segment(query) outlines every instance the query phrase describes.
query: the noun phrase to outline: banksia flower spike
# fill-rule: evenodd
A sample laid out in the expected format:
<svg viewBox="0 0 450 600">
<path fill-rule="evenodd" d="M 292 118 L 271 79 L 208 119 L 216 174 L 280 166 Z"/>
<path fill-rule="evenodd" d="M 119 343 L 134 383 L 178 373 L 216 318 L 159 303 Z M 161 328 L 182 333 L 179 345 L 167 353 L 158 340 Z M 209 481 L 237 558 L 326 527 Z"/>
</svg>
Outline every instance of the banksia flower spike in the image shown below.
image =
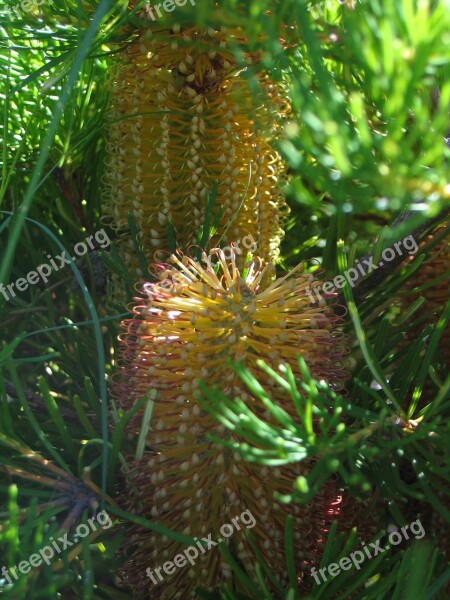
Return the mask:
<svg viewBox="0 0 450 600">
<path fill-rule="evenodd" d="M 296 410 L 286 399 L 286 392 L 256 365 L 258 358 L 274 364 L 288 363 L 299 378 L 298 353 L 303 355 L 314 377 L 327 379 L 337 389 L 345 384 L 346 337 L 336 330 L 340 320 L 327 304 L 311 305 L 307 295 L 308 286 L 314 285 L 312 277 L 301 273 L 300 267 L 273 282 L 273 267 L 256 259 L 240 270 L 233 255 L 228 261 L 220 249 L 203 256 L 203 264 L 186 257 L 172 257 L 173 265 L 162 265 L 160 282 L 145 284 L 133 310 L 135 317 L 122 323 L 122 348 L 114 393 L 119 407 L 127 410 L 151 390 L 157 390 L 146 450 L 141 461 L 130 458 L 127 476 L 136 494 L 127 499 L 125 508 L 176 531 L 200 538 L 211 534 L 217 542 L 219 528 L 247 509 L 256 521 L 251 533 L 262 555 L 287 586 L 284 547 L 284 525 L 288 514 L 294 515 L 295 553 L 299 580 L 303 579 L 306 567 L 317 563 L 328 528 L 339 512 L 340 498 L 333 481 L 327 482 L 312 503 L 283 505 L 274 501 L 274 491 L 290 494 L 296 477 L 313 465 L 303 463 L 272 469 L 245 461 L 236 453 L 208 440 L 207 434 L 239 440 L 200 407 L 197 394 L 200 380 L 248 403 L 261 417 L 268 419 L 263 403 L 252 395 L 227 361 L 241 361 L 258 379 L 277 404 L 293 416 Z M 192 598 L 195 585 L 214 590 L 232 579 L 232 571 L 216 548 L 200 554 L 197 563 L 179 569 L 158 588 L 145 569 L 153 569 L 184 549 L 180 543 L 136 527 L 133 535 L 127 540 L 129 561 L 124 568 L 125 577 L 142 598 Z M 255 560 L 242 528 L 226 541 L 235 557 L 250 574 L 254 574 Z M 140 414 L 131 421 L 131 433 L 138 434 L 142 418 Z"/>
<path fill-rule="evenodd" d="M 415 314 L 415 318 L 423 317 L 432 313 L 437 313 L 434 319 L 438 319 L 450 296 L 450 248 L 449 225 L 442 225 L 430 234 L 424 244 L 429 244 L 434 242 L 437 236 L 447 230 L 447 235 L 430 250 L 430 256 L 408 282 L 408 287 L 420 289 L 417 293 L 413 293 L 407 297 L 408 303 L 420 296 L 425 298 L 425 302 Z M 447 369 L 450 369 L 450 328 L 448 324 L 439 342 L 439 352 Z M 415 338 L 423 331 L 424 323 L 422 323 L 410 333 L 408 337 Z M 434 385 L 432 391 L 431 387 L 426 399 L 431 400 L 436 391 Z"/>
<path fill-rule="evenodd" d="M 415 339 L 422 333 L 424 326 L 430 323 L 435 323 L 440 316 L 450 296 L 450 246 L 449 227 L 448 223 L 438 227 L 427 238 L 422 245 L 425 252 L 428 244 L 435 244 L 429 251 L 429 257 L 408 282 L 408 286 L 414 289 L 419 288 L 419 291 L 410 293 L 405 300 L 409 303 L 420 296 L 425 298 L 425 302 L 414 315 L 415 319 L 427 316 L 427 320 L 411 330 L 407 336 L 411 339 Z M 446 554 L 448 559 L 450 556 L 450 524 L 435 507 L 428 503 L 421 506 L 421 510 L 426 530 L 434 533 L 437 547 Z M 444 364 L 443 378 L 445 378 L 445 370 L 450 369 L 450 327 L 448 323 L 439 342 L 438 352 Z M 424 406 L 435 399 L 438 392 L 437 386 L 429 377 L 425 382 L 422 396 L 420 400 L 420 406 Z M 433 490 L 439 502 L 443 504 L 447 511 L 450 511 L 450 504 L 446 490 L 448 489 L 448 482 L 444 479 Z M 446 462 L 446 457 L 441 455 L 435 457 L 435 463 L 443 468 Z M 448 234 L 436 244 L 436 237 L 442 235 L 446 230 Z M 450 588 L 447 588 L 446 592 L 450 592 Z"/>
<path fill-rule="evenodd" d="M 278 257 L 287 207 L 278 185 L 285 174 L 278 154 L 269 143 L 287 109 L 286 101 L 264 73 L 255 74 L 266 101 L 258 100 L 250 92 L 244 69 L 238 66 L 232 52 L 233 44 L 245 49 L 245 41 L 239 29 L 199 31 L 174 25 L 171 29 L 162 27 L 143 32 L 120 54 L 121 62 L 113 77 L 106 151 L 106 171 L 104 181 L 104 212 L 106 221 L 117 232 L 119 249 L 125 263 L 135 278 L 142 276 L 129 228 L 128 215 L 132 215 L 137 227 L 140 246 L 147 262 L 152 262 L 170 247 L 168 238 L 174 234 L 179 248 L 185 249 L 196 243 L 205 221 L 206 206 L 214 184 L 218 185 L 213 214 L 221 216 L 216 224 L 217 234 L 212 238 L 211 245 L 228 244 L 251 234 L 257 245 L 257 254 L 268 261 Z M 246 53 L 248 64 L 255 66 L 260 58 L 255 54 Z"/>
</svg>

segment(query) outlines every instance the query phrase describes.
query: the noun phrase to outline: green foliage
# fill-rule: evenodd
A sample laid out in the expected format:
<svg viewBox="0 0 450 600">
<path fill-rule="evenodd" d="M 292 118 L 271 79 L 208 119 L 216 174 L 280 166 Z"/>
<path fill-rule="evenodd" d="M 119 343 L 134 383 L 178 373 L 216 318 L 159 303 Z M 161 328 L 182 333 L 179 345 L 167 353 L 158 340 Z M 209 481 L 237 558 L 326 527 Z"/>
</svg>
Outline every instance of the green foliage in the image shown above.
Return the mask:
<svg viewBox="0 0 450 600">
<path fill-rule="evenodd" d="M 323 4 L 323 15 L 308 10 L 305 0 L 224 0 L 217 6 L 210 0 L 197 0 L 195 10 L 186 6 L 160 21 L 243 27 L 253 51 L 262 51 L 262 63 L 288 90 L 292 111 L 276 146 L 290 168 L 285 190 L 292 207 L 279 269 L 290 269 L 300 261 L 320 278 L 319 266 L 332 277 L 343 272 L 367 251 L 378 252 L 407 235 L 448 206 L 448 112 L 450 101 L 450 10 L 446 0 L 363 0 L 353 9 L 334 1 Z M 114 368 L 118 321 L 127 315 L 125 307 L 105 305 L 104 272 L 120 273 L 131 299 L 134 283 L 120 261 L 113 242 L 97 261 L 89 255 L 51 275 L 48 285 L 36 285 L 8 300 L 0 293 L 0 567 L 18 565 L 63 531 L 70 531 L 102 504 L 116 520 L 114 528 L 77 544 L 74 551 L 62 552 L 58 563 L 34 569 L 8 586 L 0 574 L 0 594 L 12 599 L 69 597 L 118 600 L 132 597 L 116 578 L 122 560 L 117 550 L 128 525 L 139 520 L 117 508 L 114 499 L 128 467 L 124 452 L 144 444 L 127 438 L 124 427 L 139 406 L 127 415 L 117 409 L 107 394 Z M 373 494 L 379 499 L 373 508 L 381 536 L 390 521 L 400 526 L 431 510 L 449 526 L 450 378 L 438 345 L 450 316 L 450 303 L 427 321 L 416 316 L 421 300 L 408 301 L 408 281 L 429 259 L 430 246 L 383 279 L 357 302 L 350 287 L 343 291 L 348 313 L 344 329 L 353 341 L 348 389 L 340 394 L 310 377 L 306 363 L 299 357 L 303 379 L 299 382 L 285 365 L 259 365 L 284 389 L 298 416 L 292 419 L 241 365 L 233 365 L 237 373 L 273 416 L 264 422 L 240 398 L 230 398 L 202 383 L 204 409 L 247 441 L 232 448 L 245 459 L 270 467 L 314 459 L 314 468 L 298 479 L 284 502 L 303 502 L 313 499 L 329 476 L 336 476 L 342 488 L 363 499 Z M 0 283 L 9 284 L 66 250 L 101 228 L 101 187 L 109 72 L 140 18 L 126 12 L 127 2 L 61 0 L 8 17 L 6 1 L 0 0 L 0 96 L 2 103 L 0 173 Z M 226 547 L 220 548 L 247 590 L 241 597 L 225 585 L 221 597 L 253 599 L 286 598 L 429 599 L 446 597 L 450 572 L 430 529 L 424 539 L 366 562 L 362 569 L 343 572 L 319 586 L 311 579 L 309 593 L 300 592 L 293 574 L 292 525 L 286 522 L 286 561 L 291 587 L 286 591 L 259 555 L 257 581 L 252 581 Z M 360 545 L 356 531 L 347 538 L 332 527 L 321 566 L 347 555 Z M 197 238 L 204 248 L 218 218 L 213 190 L 206 221 Z M 388 226 L 405 209 L 412 211 L 409 219 L 397 226 Z M 189 544 L 189 539 L 178 532 L 163 531 Z M 255 85 L 252 70 L 245 68 L 250 87 Z M 143 430 L 150 425 L 152 396 Z M 157 523 L 140 521 L 142 525 L 160 531 Z M 419 326 L 423 333 L 404 340 Z M 438 281 L 445 285 L 449 274 L 443 273 Z M 200 589 L 199 598 L 213 597 Z"/>
</svg>

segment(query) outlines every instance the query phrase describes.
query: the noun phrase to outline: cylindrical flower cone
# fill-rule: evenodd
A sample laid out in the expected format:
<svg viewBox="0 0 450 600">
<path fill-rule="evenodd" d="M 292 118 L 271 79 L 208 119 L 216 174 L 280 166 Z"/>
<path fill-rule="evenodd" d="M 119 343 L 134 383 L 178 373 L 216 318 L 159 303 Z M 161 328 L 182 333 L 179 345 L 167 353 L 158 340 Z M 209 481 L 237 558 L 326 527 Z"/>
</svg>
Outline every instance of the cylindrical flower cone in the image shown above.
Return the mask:
<svg viewBox="0 0 450 600">
<path fill-rule="evenodd" d="M 113 77 L 106 150 L 106 170 L 104 180 L 104 214 L 107 222 L 117 232 L 120 254 L 134 278 L 142 277 L 128 222 L 130 213 L 137 227 L 139 245 L 147 262 L 151 263 L 170 247 L 170 240 L 175 237 L 177 246 L 185 250 L 198 243 L 206 219 L 208 199 L 212 197 L 213 185 L 219 185 L 209 222 L 217 231 L 211 240 L 211 245 L 225 245 L 251 234 L 255 241 L 258 255 L 267 260 L 277 259 L 287 208 L 279 184 L 286 174 L 279 156 L 269 143 L 287 109 L 286 101 L 264 73 L 256 73 L 255 78 L 263 91 L 259 100 L 250 90 L 245 69 L 239 68 L 232 52 L 233 44 L 245 49 L 245 42 L 239 29 L 198 31 L 194 28 L 180 30 L 179 25 L 168 29 L 153 29 L 149 40 L 143 32 L 120 55 L 121 62 Z M 257 64 L 258 56 L 246 53 L 249 65 Z"/>
<path fill-rule="evenodd" d="M 346 383 L 347 338 L 337 330 L 340 320 L 328 305 L 310 305 L 307 286 L 315 286 L 312 276 L 299 273 L 299 268 L 274 282 L 271 278 L 273 268 L 255 260 L 242 272 L 237 268 L 234 256 L 227 261 L 222 251 L 215 251 L 209 257 L 203 256 L 203 265 L 189 258 L 173 259 L 175 264 L 163 271 L 164 281 L 143 285 L 142 296 L 134 307 L 135 318 L 123 322 L 122 346 L 115 395 L 119 407 L 129 410 L 140 397 L 155 389 L 156 395 L 146 449 L 142 460 L 129 459 L 130 494 L 124 503 L 125 508 L 173 530 L 200 538 L 223 538 L 235 558 L 252 577 L 255 573 L 255 558 L 245 535 L 245 525 L 233 528 L 233 534 L 225 539 L 221 527 L 248 510 L 255 519 L 251 534 L 262 556 L 284 584 L 288 584 L 284 543 L 284 526 L 289 513 L 294 517 L 296 570 L 299 581 L 303 581 L 311 566 L 316 566 L 330 525 L 339 513 L 340 496 L 334 482 L 328 482 L 310 504 L 281 504 L 274 499 L 274 493 L 290 494 L 297 476 L 308 474 L 312 461 L 271 469 L 245 461 L 236 453 L 208 440 L 207 434 L 242 442 L 202 408 L 197 396 L 199 379 L 245 401 L 262 419 L 270 419 L 260 398 L 254 397 L 227 361 L 240 361 L 252 372 L 278 405 L 298 419 L 292 402 L 283 388 L 257 367 L 257 360 L 263 359 L 272 365 L 288 363 L 299 378 L 298 353 L 303 355 L 313 376 L 339 388 Z M 235 590 L 244 589 L 216 547 L 198 555 L 198 559 L 159 579 L 156 569 L 184 551 L 185 545 L 138 527 L 126 542 L 129 559 L 122 570 L 138 598 L 193 598 L 195 585 L 216 591 L 223 582 L 232 582 Z M 131 432 L 137 435 L 141 425 L 142 413 L 131 420 Z"/>
<path fill-rule="evenodd" d="M 450 236 L 447 235 L 430 250 L 430 256 L 408 282 L 408 286 L 413 292 L 406 297 L 408 305 L 417 298 L 423 297 L 425 302 L 414 315 L 414 319 L 427 316 L 427 320 L 421 323 L 407 334 L 409 339 L 415 339 L 420 335 L 426 325 L 432 322 L 436 323 L 442 312 L 450 296 Z M 438 349 L 439 355 L 447 370 L 450 369 L 450 327 L 448 323 L 440 340 Z M 433 400 L 437 393 L 436 385 L 427 379 L 421 403 L 427 403 Z M 437 235 L 441 235 L 443 231 L 448 230 L 448 224 L 437 228 L 435 232 L 429 235 L 423 245 L 433 243 Z"/>
<path fill-rule="evenodd" d="M 407 296 L 408 304 L 420 296 L 425 298 L 425 302 L 414 315 L 415 319 L 427 316 L 427 320 L 421 323 L 407 335 L 411 339 L 417 338 L 428 323 L 436 323 L 450 297 L 450 237 L 448 234 L 430 250 L 430 256 L 408 282 L 409 287 L 420 290 Z M 421 511 L 425 529 L 435 536 L 437 547 L 450 558 L 450 524 L 436 508 L 428 503 L 421 506 Z M 438 351 L 438 359 L 443 363 L 442 380 L 446 375 L 445 370 L 450 369 L 450 327 L 448 323 L 439 342 Z M 429 377 L 425 382 L 424 389 L 420 401 L 420 406 L 425 406 L 436 398 L 439 390 L 434 382 Z M 441 504 L 450 512 L 450 500 L 447 492 L 449 487 L 448 482 L 442 479 L 442 484 L 435 485 L 433 491 Z M 427 237 L 424 244 L 428 245 L 434 242 L 437 236 L 448 230 L 448 224 L 439 227 Z M 445 465 L 446 457 L 442 456 L 436 458 L 435 464 Z M 450 592 L 449 586 L 446 592 Z"/>
</svg>

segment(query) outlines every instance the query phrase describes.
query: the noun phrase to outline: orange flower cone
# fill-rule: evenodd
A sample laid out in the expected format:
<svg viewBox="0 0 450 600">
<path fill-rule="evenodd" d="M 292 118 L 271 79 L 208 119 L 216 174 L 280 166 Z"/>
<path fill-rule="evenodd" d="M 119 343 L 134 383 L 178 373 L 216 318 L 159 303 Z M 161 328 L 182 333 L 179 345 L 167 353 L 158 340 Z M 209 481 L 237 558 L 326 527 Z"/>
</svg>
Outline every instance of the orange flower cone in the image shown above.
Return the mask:
<svg viewBox="0 0 450 600">
<path fill-rule="evenodd" d="M 427 316 L 427 320 L 421 323 L 407 334 L 410 339 L 416 339 L 420 334 L 427 323 L 435 323 L 440 316 L 450 296 L 450 238 L 448 235 L 430 250 L 430 256 L 408 282 L 408 287 L 412 288 L 412 293 L 407 296 L 406 301 L 409 304 L 414 300 L 422 296 L 426 301 L 414 315 L 414 319 Z M 448 370 L 450 366 L 450 327 L 448 323 L 440 340 L 438 352 L 438 357 Z M 436 385 L 427 379 L 422 402 L 428 403 L 435 398 L 437 392 Z M 431 244 L 435 238 L 448 228 L 448 226 L 441 226 L 428 236 L 424 244 Z M 415 291 L 418 287 L 419 291 Z"/>
<path fill-rule="evenodd" d="M 261 554 L 284 584 L 288 584 L 284 546 L 284 528 L 289 513 L 294 517 L 296 567 L 299 581 L 317 564 L 329 526 L 339 513 L 340 496 L 333 481 L 329 481 L 310 505 L 282 504 L 274 500 L 274 493 L 292 494 L 295 478 L 308 472 L 311 462 L 269 469 L 243 460 L 238 454 L 207 439 L 208 433 L 238 442 L 242 441 L 202 409 L 197 396 L 199 379 L 231 396 L 241 398 L 263 419 L 270 418 L 261 401 L 252 395 L 228 363 L 228 359 L 242 362 L 278 404 L 293 417 L 296 413 L 284 390 L 257 367 L 256 360 L 263 359 L 273 365 L 288 363 L 299 378 L 297 355 L 302 353 L 314 377 L 327 380 L 337 389 L 346 382 L 345 360 L 347 349 L 346 337 L 337 330 L 340 320 L 328 305 L 311 305 L 307 293 L 308 286 L 315 286 L 312 277 L 301 273 L 299 267 L 276 281 L 272 280 L 273 267 L 255 259 L 243 272 L 238 269 L 234 256 L 226 261 L 223 251 L 216 250 L 199 263 L 188 257 L 173 258 L 174 266 L 161 266 L 161 282 L 142 285 L 142 296 L 134 307 L 135 318 L 123 322 L 122 346 L 115 395 L 119 407 L 128 410 L 152 389 L 157 391 L 144 457 L 138 461 L 130 460 L 129 484 L 134 491 L 124 503 L 126 509 L 174 530 L 199 538 L 210 535 L 217 540 L 221 526 L 248 509 L 257 521 L 250 531 Z M 146 568 L 154 570 L 184 550 L 184 545 L 137 526 L 127 542 L 129 560 L 124 567 L 125 579 L 132 584 L 138 598 L 193 598 L 195 586 L 203 586 L 215 592 L 224 581 L 232 584 L 236 590 L 243 589 L 216 547 L 201 555 L 195 564 L 179 568 L 157 585 L 146 575 Z M 255 574 L 255 558 L 242 529 L 225 541 L 235 558 L 251 576 Z M 138 435 L 142 414 L 131 421 L 131 433 Z"/>
<path fill-rule="evenodd" d="M 426 260 L 408 283 L 412 289 L 423 288 L 407 296 L 408 304 L 420 296 L 425 298 L 425 302 L 414 315 L 415 319 L 426 316 L 427 320 L 409 332 L 408 338 L 413 339 L 421 334 L 426 324 L 435 323 L 441 315 L 450 295 L 450 237 L 447 235 L 430 250 L 430 257 Z M 435 507 L 427 503 L 421 506 L 423 517 L 424 527 L 435 535 L 437 547 L 446 554 L 447 558 L 450 557 L 450 524 Z M 450 327 L 448 323 L 439 343 L 438 350 L 438 361 L 444 365 L 443 378 L 445 378 L 445 369 L 450 369 Z M 429 377 L 425 382 L 423 393 L 420 402 L 420 406 L 424 406 L 434 400 L 438 392 L 436 384 Z M 448 483 L 442 479 L 442 487 L 438 484 L 433 490 L 438 500 L 450 511 L 450 502 L 448 492 Z M 448 224 L 439 227 L 429 235 L 424 243 L 428 245 L 436 240 L 436 236 L 441 234 L 448 229 Z M 436 464 L 444 465 L 445 457 L 436 457 Z M 446 591 L 450 592 L 450 586 Z"/>
</svg>

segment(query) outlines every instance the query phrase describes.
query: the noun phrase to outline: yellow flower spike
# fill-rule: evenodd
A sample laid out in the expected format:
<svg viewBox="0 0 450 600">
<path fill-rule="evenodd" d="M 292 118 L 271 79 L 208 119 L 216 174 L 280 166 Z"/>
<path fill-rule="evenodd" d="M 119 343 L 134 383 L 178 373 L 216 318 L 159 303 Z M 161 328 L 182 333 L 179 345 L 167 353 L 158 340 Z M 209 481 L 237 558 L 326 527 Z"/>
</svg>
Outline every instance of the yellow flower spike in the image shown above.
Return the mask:
<svg viewBox="0 0 450 600">
<path fill-rule="evenodd" d="M 317 565 L 330 524 L 339 515 L 341 499 L 333 481 L 327 482 L 312 503 L 283 505 L 274 499 L 274 493 L 288 494 L 293 491 L 296 476 L 308 474 L 312 461 L 270 469 L 245 461 L 236 453 L 208 440 L 208 433 L 237 442 L 243 441 L 204 411 L 198 400 L 198 381 L 203 380 L 231 397 L 243 399 L 263 420 L 271 419 L 263 403 L 251 394 L 229 364 L 229 360 L 240 361 L 255 375 L 277 404 L 297 419 L 295 408 L 284 390 L 257 366 L 260 358 L 273 365 L 288 363 L 297 377 L 301 377 L 297 363 L 298 353 L 304 356 L 314 377 L 327 380 L 335 389 L 346 385 L 347 338 L 337 330 L 340 320 L 328 305 L 310 305 L 307 293 L 311 278 L 298 270 L 273 282 L 267 275 L 274 268 L 257 258 L 243 271 L 238 268 L 234 254 L 227 261 L 222 250 L 211 251 L 202 263 L 183 257 L 172 257 L 172 265 L 159 265 L 163 277 L 156 283 L 145 283 L 133 309 L 134 318 L 122 322 L 121 347 L 114 389 L 118 406 L 127 411 L 151 389 L 157 390 L 144 458 L 138 461 L 130 457 L 128 478 L 137 494 L 124 500 L 124 508 L 176 531 L 200 538 L 211 534 L 216 541 L 221 527 L 248 509 L 257 521 L 250 532 L 259 550 L 284 585 L 288 585 L 284 547 L 284 525 L 289 513 L 294 517 L 296 567 L 300 583 L 311 566 Z M 129 559 L 122 570 L 138 598 L 195 598 L 194 589 L 198 584 L 216 592 L 220 584 L 232 580 L 236 591 L 243 591 L 216 547 L 199 556 L 195 564 L 178 568 L 157 587 L 145 573 L 147 568 L 155 569 L 184 550 L 186 546 L 136 526 L 126 541 Z M 252 577 L 255 573 L 255 559 L 242 528 L 225 541 L 234 556 Z M 130 432 L 137 437 L 141 425 L 142 413 L 130 421 Z"/>
<path fill-rule="evenodd" d="M 279 90 L 264 73 L 255 74 L 270 104 L 252 97 L 245 75 L 246 70 L 238 67 L 231 51 L 233 43 L 245 48 L 245 41 L 239 29 L 199 31 L 174 27 L 153 30 L 150 40 L 143 33 L 120 54 L 121 61 L 112 77 L 104 182 L 104 220 L 117 232 L 119 252 L 134 278 L 141 276 L 128 225 L 128 214 L 132 215 L 137 227 L 140 247 L 148 263 L 161 258 L 169 246 L 169 229 L 173 228 L 178 246 L 186 250 L 197 243 L 197 236 L 204 225 L 207 199 L 217 181 L 218 189 L 214 212 L 222 211 L 211 245 L 227 245 L 251 234 L 256 245 L 256 253 L 268 262 L 277 259 L 288 209 L 278 185 L 285 178 L 285 170 L 277 153 L 270 144 L 287 110 L 287 105 Z M 248 54 L 249 63 L 257 65 L 259 58 L 256 54 Z"/>
</svg>

